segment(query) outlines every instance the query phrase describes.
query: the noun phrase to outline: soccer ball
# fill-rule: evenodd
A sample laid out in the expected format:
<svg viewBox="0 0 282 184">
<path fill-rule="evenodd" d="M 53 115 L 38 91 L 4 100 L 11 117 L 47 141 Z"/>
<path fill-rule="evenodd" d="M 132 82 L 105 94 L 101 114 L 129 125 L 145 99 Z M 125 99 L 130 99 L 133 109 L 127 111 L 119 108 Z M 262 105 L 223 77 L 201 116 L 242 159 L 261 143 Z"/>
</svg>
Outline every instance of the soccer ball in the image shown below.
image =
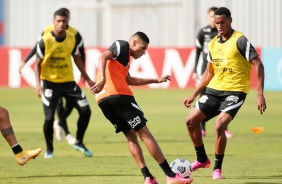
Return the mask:
<svg viewBox="0 0 282 184">
<path fill-rule="evenodd" d="M 170 165 L 171 170 L 175 173 L 178 173 L 181 177 L 186 178 L 190 178 L 192 173 L 192 168 L 190 162 L 187 160 L 182 158 L 178 158 L 174 160 Z"/>
</svg>

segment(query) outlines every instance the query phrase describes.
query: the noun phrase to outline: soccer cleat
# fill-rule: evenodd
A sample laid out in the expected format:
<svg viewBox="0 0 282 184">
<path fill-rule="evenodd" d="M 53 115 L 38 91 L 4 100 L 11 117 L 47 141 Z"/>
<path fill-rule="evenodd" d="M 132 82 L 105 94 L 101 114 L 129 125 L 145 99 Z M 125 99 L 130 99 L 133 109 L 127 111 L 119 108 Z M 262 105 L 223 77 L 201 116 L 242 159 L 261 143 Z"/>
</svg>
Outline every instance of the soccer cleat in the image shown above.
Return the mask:
<svg viewBox="0 0 282 184">
<path fill-rule="evenodd" d="M 143 184 L 158 184 L 157 180 L 156 182 L 156 177 L 154 177 L 153 181 L 150 177 L 146 177 L 145 179 L 145 183 Z"/>
<path fill-rule="evenodd" d="M 206 135 L 206 131 L 205 130 L 201 130 L 202 133 L 202 137 L 205 137 Z"/>
<path fill-rule="evenodd" d="M 213 171 L 213 179 L 223 179 L 223 177 L 221 173 L 221 170 L 219 169 L 217 169 Z"/>
<path fill-rule="evenodd" d="M 225 129 L 225 134 L 227 138 L 230 138 L 234 136 L 229 132 L 226 130 Z"/>
<path fill-rule="evenodd" d="M 59 141 L 62 141 L 63 139 L 62 127 L 59 125 L 59 121 L 57 120 L 55 120 L 54 123 L 53 127 L 55 132 L 56 139 Z"/>
<path fill-rule="evenodd" d="M 210 160 L 208 158 L 207 161 L 204 163 L 202 163 L 196 160 L 193 160 L 195 161 L 191 164 L 192 168 L 193 171 L 197 170 L 199 168 L 209 168 L 211 164 Z"/>
<path fill-rule="evenodd" d="M 76 137 L 75 139 L 70 133 L 66 136 L 66 139 L 69 145 L 74 145 L 76 141 Z"/>
<path fill-rule="evenodd" d="M 15 158 L 17 162 L 20 166 L 21 165 L 27 164 L 25 163 L 31 159 L 35 159 L 35 157 L 39 155 L 41 152 L 41 148 L 39 148 L 35 150 L 24 150 L 21 152 L 17 154 L 16 153 L 16 158 Z"/>
<path fill-rule="evenodd" d="M 46 151 L 44 155 L 44 159 L 45 158 L 49 159 L 54 157 L 52 152 L 50 152 Z"/>
<path fill-rule="evenodd" d="M 88 157 L 92 157 L 93 155 L 94 154 L 83 145 L 85 144 L 74 144 L 73 147 L 75 149 L 81 151 L 84 155 Z"/>
<path fill-rule="evenodd" d="M 175 177 L 171 177 L 167 176 L 167 184 L 189 184 L 193 182 L 193 179 L 192 178 L 188 178 L 188 179 L 182 177 L 177 173 L 176 173 Z"/>
</svg>

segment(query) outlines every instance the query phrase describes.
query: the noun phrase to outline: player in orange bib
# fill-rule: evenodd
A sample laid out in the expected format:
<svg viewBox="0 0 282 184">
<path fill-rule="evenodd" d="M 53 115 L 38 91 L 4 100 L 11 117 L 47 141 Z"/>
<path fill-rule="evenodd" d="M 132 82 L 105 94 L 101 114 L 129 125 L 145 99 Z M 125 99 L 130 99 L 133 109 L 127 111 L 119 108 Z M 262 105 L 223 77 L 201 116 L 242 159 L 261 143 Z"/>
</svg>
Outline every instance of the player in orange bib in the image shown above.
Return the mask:
<svg viewBox="0 0 282 184">
<path fill-rule="evenodd" d="M 129 72 L 130 62 L 130 57 L 137 59 L 143 55 L 144 55 L 149 43 L 149 38 L 142 32 L 138 32 L 133 34 L 128 42 L 123 40 L 118 40 L 113 43 L 108 50 L 103 53 L 99 58 L 99 64 L 97 76 L 97 83 L 90 89 L 92 94 L 96 93 L 96 100 L 104 115 L 114 126 L 116 133 L 123 132 L 128 142 L 128 148 L 144 176 L 145 184 L 157 184 L 156 178 L 151 174 L 145 162 L 141 147 L 138 142 L 138 137 L 144 142 L 149 152 L 163 170 L 167 177 L 167 184 L 178 183 L 190 183 L 194 180 L 182 178 L 171 170 L 158 144 L 146 125 L 147 121 L 141 109 L 138 105 L 129 86 L 130 85 L 143 85 L 153 83 L 160 83 L 165 82 L 171 79 L 171 76 L 167 75 L 159 78 L 151 79 L 140 78 L 132 77 Z"/>
</svg>

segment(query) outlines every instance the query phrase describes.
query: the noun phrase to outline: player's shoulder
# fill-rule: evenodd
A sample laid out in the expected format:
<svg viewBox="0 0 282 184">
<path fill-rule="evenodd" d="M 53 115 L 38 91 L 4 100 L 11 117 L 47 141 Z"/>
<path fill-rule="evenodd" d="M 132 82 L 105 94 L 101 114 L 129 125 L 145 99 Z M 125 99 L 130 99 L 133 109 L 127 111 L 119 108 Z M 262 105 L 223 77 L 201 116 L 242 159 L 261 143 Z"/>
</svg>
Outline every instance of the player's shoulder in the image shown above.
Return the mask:
<svg viewBox="0 0 282 184">
<path fill-rule="evenodd" d="M 71 32 L 75 35 L 77 34 L 78 30 L 75 28 L 69 25 L 67 29 L 67 30 Z"/>
<path fill-rule="evenodd" d="M 54 25 L 52 24 L 53 25 L 49 25 L 44 28 L 43 33 L 45 34 L 54 30 Z"/>
</svg>

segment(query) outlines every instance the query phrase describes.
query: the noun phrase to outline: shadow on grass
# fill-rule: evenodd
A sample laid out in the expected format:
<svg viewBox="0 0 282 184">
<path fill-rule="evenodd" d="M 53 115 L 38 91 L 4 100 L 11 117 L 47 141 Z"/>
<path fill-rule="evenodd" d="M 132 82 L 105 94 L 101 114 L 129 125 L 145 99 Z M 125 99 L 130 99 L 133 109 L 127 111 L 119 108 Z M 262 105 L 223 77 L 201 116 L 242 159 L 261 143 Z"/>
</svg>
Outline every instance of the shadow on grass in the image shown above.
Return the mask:
<svg viewBox="0 0 282 184">
<path fill-rule="evenodd" d="M 135 175 L 133 174 L 88 174 L 90 175 L 84 174 L 65 174 L 67 175 L 61 174 L 57 174 L 59 175 L 42 175 L 26 176 L 12 177 L 15 178 L 20 178 L 18 179 L 25 178 L 52 178 L 56 177 L 60 178 L 69 177 L 116 177 L 121 176 L 132 177 L 141 176 L 136 174 Z M 1 177 L 1 179 L 6 179 L 2 177 Z M 11 177 L 6 177 L 9 178 Z"/>
</svg>

